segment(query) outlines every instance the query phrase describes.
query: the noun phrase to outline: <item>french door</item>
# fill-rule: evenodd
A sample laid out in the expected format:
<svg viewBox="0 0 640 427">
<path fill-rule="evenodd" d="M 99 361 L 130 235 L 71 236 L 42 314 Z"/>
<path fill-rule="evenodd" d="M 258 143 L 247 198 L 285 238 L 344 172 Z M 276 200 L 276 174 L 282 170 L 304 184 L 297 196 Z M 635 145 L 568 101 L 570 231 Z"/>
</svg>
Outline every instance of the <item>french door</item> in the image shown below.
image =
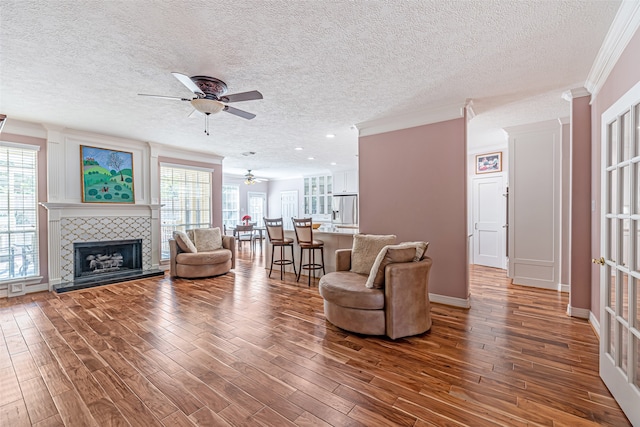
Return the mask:
<svg viewBox="0 0 640 427">
<path fill-rule="evenodd" d="M 258 192 L 248 192 L 248 214 L 252 218 L 251 222 L 255 223 L 259 226 L 264 226 L 263 216 L 264 218 L 267 212 L 266 205 L 267 196 L 266 193 Z"/>
<path fill-rule="evenodd" d="M 602 265 L 600 281 L 601 286 L 600 349 L 600 375 L 614 397 L 633 425 L 640 425 L 640 245 L 640 82 L 602 115 L 602 223 L 601 258 L 593 261 Z"/>
</svg>

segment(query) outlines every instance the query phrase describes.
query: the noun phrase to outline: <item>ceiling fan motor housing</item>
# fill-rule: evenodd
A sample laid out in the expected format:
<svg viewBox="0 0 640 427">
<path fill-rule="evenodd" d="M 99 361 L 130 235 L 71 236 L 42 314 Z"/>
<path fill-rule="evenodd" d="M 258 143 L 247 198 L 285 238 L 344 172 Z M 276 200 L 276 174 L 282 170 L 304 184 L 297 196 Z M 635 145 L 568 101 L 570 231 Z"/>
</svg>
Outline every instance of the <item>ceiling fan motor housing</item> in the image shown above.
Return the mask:
<svg viewBox="0 0 640 427">
<path fill-rule="evenodd" d="M 216 78 L 207 76 L 193 76 L 189 78 L 198 86 L 198 88 L 205 94 L 205 98 L 219 100 L 221 96 L 228 92 L 227 86 L 225 82 Z"/>
</svg>

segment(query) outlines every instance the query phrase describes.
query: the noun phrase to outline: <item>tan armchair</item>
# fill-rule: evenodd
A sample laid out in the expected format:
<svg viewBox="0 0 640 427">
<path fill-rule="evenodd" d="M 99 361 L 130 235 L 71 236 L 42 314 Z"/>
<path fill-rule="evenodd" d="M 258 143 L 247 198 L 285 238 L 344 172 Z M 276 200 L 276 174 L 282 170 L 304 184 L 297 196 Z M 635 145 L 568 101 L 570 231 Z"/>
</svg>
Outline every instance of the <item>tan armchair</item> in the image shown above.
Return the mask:
<svg viewBox="0 0 640 427">
<path fill-rule="evenodd" d="M 324 313 L 327 320 L 338 327 L 353 332 L 369 335 L 386 335 L 392 339 L 419 334 L 428 331 L 431 327 L 430 303 L 428 293 L 428 278 L 432 262 L 431 258 L 423 257 L 420 261 L 393 263 L 384 267 L 384 288 L 380 289 L 366 287 L 367 275 L 351 272 L 351 249 L 336 250 L 336 272 L 329 273 L 320 278 L 319 291 L 324 300 Z"/>
<path fill-rule="evenodd" d="M 182 249 L 175 239 L 169 239 L 170 255 L 170 274 L 172 277 L 195 278 L 200 278 L 220 275 L 228 272 L 235 267 L 235 238 L 231 236 L 222 235 L 222 248 L 209 251 L 188 252 Z"/>
</svg>

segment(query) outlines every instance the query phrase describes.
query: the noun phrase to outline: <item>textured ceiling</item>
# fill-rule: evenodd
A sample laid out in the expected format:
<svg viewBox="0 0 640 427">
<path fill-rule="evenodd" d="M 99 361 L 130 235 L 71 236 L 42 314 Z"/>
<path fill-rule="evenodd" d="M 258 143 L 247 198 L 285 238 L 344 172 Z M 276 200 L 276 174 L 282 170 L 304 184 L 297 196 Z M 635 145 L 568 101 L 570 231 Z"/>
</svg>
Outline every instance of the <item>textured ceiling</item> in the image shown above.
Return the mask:
<svg viewBox="0 0 640 427">
<path fill-rule="evenodd" d="M 568 104 L 559 98 L 562 90 L 582 86 L 618 8 L 620 1 L 508 1 L 494 0 L 460 1 L 178 1 L 165 0 L 55 1 L 5 0 L 0 9 L 0 112 L 12 118 L 211 152 L 224 156 L 225 172 L 242 173 L 251 168 L 257 176 L 272 178 L 352 168 L 357 166 L 357 123 L 414 113 L 473 99 L 477 115 L 469 125 L 471 147 L 492 144 L 496 128 L 569 115 Z M 230 93 L 259 90 L 265 99 L 232 104 L 258 115 L 251 122 L 223 112 L 210 117 L 210 137 L 204 134 L 204 118 L 188 118 L 193 108 L 186 102 L 140 97 L 138 93 L 188 97 L 191 93 L 169 73 L 175 71 L 190 75 L 210 75 L 226 81 Z M 241 156 L 245 151 L 256 151 L 254 157 Z M 326 133 L 337 135 L 327 140 Z"/>
</svg>

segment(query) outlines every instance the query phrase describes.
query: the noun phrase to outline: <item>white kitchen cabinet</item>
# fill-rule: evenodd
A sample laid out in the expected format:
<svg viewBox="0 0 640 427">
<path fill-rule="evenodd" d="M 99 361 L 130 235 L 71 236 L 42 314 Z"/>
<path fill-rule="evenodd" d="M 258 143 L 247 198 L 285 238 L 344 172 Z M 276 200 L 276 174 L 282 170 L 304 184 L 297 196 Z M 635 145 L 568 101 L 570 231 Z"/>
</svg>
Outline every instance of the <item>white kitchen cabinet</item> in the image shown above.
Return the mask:
<svg viewBox="0 0 640 427">
<path fill-rule="evenodd" d="M 358 172 L 355 170 L 351 171 L 346 171 L 336 172 L 333 174 L 334 192 L 335 194 L 350 193 L 358 193 Z"/>
<path fill-rule="evenodd" d="M 329 218 L 331 212 L 333 188 L 332 180 L 332 176 L 312 176 L 304 178 L 304 208 L 303 210 L 305 215 L 312 215 L 316 220 L 324 217 Z"/>
</svg>

